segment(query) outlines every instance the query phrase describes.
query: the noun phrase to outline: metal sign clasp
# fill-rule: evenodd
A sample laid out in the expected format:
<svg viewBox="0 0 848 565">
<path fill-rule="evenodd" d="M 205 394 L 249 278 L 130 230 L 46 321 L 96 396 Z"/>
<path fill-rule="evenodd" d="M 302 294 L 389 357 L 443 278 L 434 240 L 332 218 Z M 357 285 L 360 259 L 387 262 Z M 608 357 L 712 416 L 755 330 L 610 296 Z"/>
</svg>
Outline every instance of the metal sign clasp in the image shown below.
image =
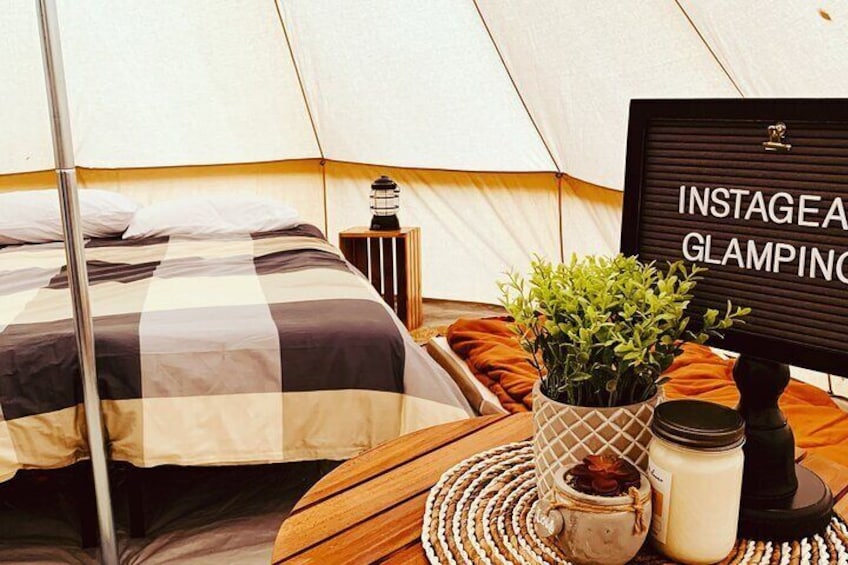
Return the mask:
<svg viewBox="0 0 848 565">
<path fill-rule="evenodd" d="M 765 151 L 780 152 L 787 152 L 791 150 L 792 145 L 783 142 L 788 127 L 782 122 L 778 122 L 778 123 L 768 126 L 767 130 L 768 132 L 769 140 L 762 143 L 763 147 Z"/>
</svg>

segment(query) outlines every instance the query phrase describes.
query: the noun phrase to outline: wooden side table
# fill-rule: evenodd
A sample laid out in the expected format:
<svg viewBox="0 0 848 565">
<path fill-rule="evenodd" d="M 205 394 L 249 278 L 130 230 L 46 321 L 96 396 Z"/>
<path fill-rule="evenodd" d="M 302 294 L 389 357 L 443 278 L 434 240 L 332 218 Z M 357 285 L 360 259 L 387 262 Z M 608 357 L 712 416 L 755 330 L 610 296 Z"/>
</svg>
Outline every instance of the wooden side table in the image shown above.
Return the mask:
<svg viewBox="0 0 848 565">
<path fill-rule="evenodd" d="M 421 292 L 420 244 L 420 229 L 416 227 L 405 227 L 395 231 L 375 231 L 365 227 L 355 227 L 339 232 L 339 247 L 346 258 L 367 277 L 386 302 L 397 314 L 409 330 L 419 327 L 423 321 L 423 304 Z"/>
<path fill-rule="evenodd" d="M 426 499 L 430 489 L 447 469 L 476 453 L 512 442 L 527 440 L 532 437 L 532 414 L 484 416 L 431 427 L 387 442 L 344 463 L 315 484 L 298 502 L 278 533 L 272 556 L 273 564 L 352 563 L 427 564 L 420 538 Z M 829 484 L 838 502 L 836 511 L 845 510 L 848 490 L 848 468 L 815 454 L 807 456 L 804 450 L 796 450 L 796 457 L 806 466 L 816 471 Z M 639 563 L 670 563 L 649 551 Z"/>
</svg>

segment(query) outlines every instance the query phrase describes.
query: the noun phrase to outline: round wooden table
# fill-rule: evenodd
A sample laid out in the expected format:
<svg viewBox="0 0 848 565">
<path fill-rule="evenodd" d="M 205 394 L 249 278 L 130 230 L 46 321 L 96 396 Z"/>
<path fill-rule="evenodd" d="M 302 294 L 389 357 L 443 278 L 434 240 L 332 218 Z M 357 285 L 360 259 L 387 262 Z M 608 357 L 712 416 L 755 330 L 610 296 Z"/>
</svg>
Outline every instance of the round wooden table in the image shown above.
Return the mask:
<svg viewBox="0 0 848 565">
<path fill-rule="evenodd" d="M 297 504 L 278 533 L 273 552 L 273 563 L 368 563 L 376 561 L 401 564 L 426 563 L 420 540 L 425 503 L 429 491 L 447 469 L 478 452 L 511 442 L 532 438 L 532 418 L 528 413 L 514 416 L 489 416 L 460 421 L 425 429 L 388 442 L 344 463 L 320 480 Z"/>
<path fill-rule="evenodd" d="M 420 541 L 426 499 L 430 489 L 447 469 L 476 453 L 511 442 L 527 440 L 532 437 L 532 419 L 529 413 L 518 415 L 481 417 L 428 428 L 383 444 L 341 465 L 322 479 L 306 493 L 283 524 L 274 545 L 273 563 L 305 563 L 326 564 L 383 562 L 392 564 L 427 563 Z M 831 487 L 839 503 L 836 510 L 844 516 L 848 506 L 848 469 L 816 454 L 805 458 L 803 450 L 798 450 L 797 455 L 804 465 L 814 469 Z"/>
</svg>

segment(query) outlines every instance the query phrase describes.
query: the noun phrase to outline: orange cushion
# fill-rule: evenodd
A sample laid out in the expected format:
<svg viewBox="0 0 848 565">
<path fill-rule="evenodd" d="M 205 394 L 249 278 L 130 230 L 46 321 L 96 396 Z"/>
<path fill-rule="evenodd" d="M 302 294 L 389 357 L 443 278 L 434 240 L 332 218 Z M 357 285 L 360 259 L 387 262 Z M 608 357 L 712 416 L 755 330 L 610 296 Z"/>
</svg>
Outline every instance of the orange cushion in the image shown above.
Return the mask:
<svg viewBox="0 0 848 565">
<path fill-rule="evenodd" d="M 514 333 L 508 327 L 509 319 L 501 317 L 478 319 L 461 319 L 448 328 L 447 339 L 451 347 L 467 364 L 476 377 L 497 396 L 504 408 L 513 413 L 524 412 L 532 409 L 532 388 L 539 375 L 527 360 L 527 355 L 521 348 Z"/>
<path fill-rule="evenodd" d="M 527 355 L 521 348 L 515 335 L 509 330 L 509 318 L 487 318 L 483 319 L 461 319 L 448 328 L 447 339 L 453 350 L 466 361 L 470 369 L 481 382 L 496 394 L 505 408 L 511 412 L 522 412 L 532 409 L 531 391 L 538 374 L 527 360 Z M 812 385 L 793 380 L 782 397 L 780 405 L 793 429 L 797 446 L 827 457 L 848 467 L 848 413 L 841 410 L 825 392 Z M 738 401 L 738 392 L 732 379 L 733 360 L 723 360 L 707 347 L 687 343 L 683 354 L 678 357 L 666 373 L 671 379 L 664 387 L 666 398 L 694 398 L 716 402 L 733 407 Z"/>
</svg>

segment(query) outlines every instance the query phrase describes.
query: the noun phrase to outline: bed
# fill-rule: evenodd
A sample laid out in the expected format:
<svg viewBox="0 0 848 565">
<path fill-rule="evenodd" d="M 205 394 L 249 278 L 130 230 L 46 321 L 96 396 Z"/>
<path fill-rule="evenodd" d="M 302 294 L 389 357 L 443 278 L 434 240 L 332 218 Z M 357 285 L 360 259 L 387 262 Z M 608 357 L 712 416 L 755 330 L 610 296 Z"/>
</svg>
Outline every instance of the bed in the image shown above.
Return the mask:
<svg viewBox="0 0 848 565">
<path fill-rule="evenodd" d="M 205 239 L 150 237 L 136 240 L 90 239 L 86 246 L 102 407 L 111 458 L 138 466 L 255 464 L 316 459 L 344 459 L 407 432 L 474 414 L 453 380 L 413 342 L 402 325 L 369 284 L 313 226 L 303 225 L 291 229 L 255 235 Z M 0 247 L 0 480 L 10 479 L 18 469 L 64 467 L 88 456 L 76 351 L 62 242 Z"/>
</svg>

